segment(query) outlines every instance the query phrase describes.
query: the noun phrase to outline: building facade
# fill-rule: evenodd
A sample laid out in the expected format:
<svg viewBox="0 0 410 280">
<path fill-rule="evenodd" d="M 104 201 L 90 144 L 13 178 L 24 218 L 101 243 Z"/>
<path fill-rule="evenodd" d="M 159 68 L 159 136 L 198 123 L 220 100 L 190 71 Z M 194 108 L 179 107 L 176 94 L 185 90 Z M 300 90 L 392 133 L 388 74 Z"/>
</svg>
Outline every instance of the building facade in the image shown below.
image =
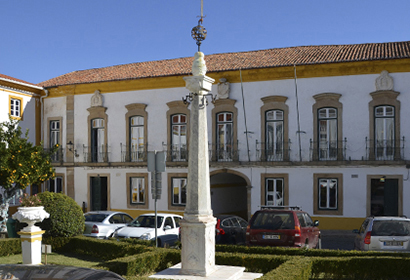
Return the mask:
<svg viewBox="0 0 410 280">
<path fill-rule="evenodd" d="M 407 118 L 410 114 L 410 42 L 285 48 L 251 52 L 205 55 L 208 70 L 207 75 L 216 80 L 211 93 L 217 98 L 207 100 L 210 169 L 211 195 L 214 214 L 233 213 L 248 219 L 263 205 L 298 205 L 320 221 L 322 229 L 356 229 L 367 215 L 410 215 L 409 192 L 410 149 L 406 147 L 406 138 L 410 136 L 410 124 Z M 48 95 L 43 98 L 43 142 L 46 147 L 59 143 L 62 147 L 54 159 L 56 178 L 44 185 L 42 189 L 62 192 L 74 198 L 86 210 L 118 210 L 128 212 L 134 217 L 142 213 L 154 211 L 154 201 L 151 196 L 153 175 L 147 170 L 147 152 L 152 151 L 166 151 L 166 171 L 161 173 L 162 193 L 156 203 L 158 211 L 183 213 L 186 200 L 187 165 L 189 154 L 190 108 L 183 76 L 189 75 L 193 58 L 176 59 L 137 63 L 73 72 L 41 83 Z"/>
</svg>

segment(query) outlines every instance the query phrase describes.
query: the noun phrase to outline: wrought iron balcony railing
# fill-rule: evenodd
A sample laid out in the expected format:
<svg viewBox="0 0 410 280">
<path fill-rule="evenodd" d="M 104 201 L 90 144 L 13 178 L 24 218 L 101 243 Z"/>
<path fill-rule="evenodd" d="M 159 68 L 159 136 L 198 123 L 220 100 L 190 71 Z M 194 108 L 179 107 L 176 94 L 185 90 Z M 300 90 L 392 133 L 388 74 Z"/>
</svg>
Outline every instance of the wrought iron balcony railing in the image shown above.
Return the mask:
<svg viewBox="0 0 410 280">
<path fill-rule="evenodd" d="M 87 146 L 83 145 L 83 152 L 84 162 L 93 163 L 105 162 L 109 162 L 109 146 L 106 144 L 102 145 L 96 146 Z"/>
<path fill-rule="evenodd" d="M 54 163 L 60 163 L 64 162 L 64 158 L 63 154 L 64 150 L 63 148 L 59 147 L 55 153 L 50 155 L 51 162 Z M 50 153 L 51 149 L 49 148 L 44 148 L 44 150 L 46 153 Z"/>
<path fill-rule="evenodd" d="M 265 162 L 280 161 L 289 161 L 290 159 L 290 152 L 291 142 L 289 138 L 289 141 L 285 142 L 269 144 L 267 144 L 264 142 L 260 142 L 256 139 L 256 152 L 258 160 Z"/>
<path fill-rule="evenodd" d="M 344 138 L 344 140 L 338 141 L 323 141 L 315 142 L 310 139 L 310 161 L 340 161 L 346 159 L 346 148 L 347 138 Z"/>
<path fill-rule="evenodd" d="M 404 159 L 404 149 L 405 139 L 404 135 L 401 139 L 395 140 L 380 140 L 368 139 L 366 136 L 366 158 L 369 160 L 400 160 Z"/>
<path fill-rule="evenodd" d="M 147 160 L 147 145 L 140 145 L 137 147 L 132 147 L 130 148 L 125 145 L 124 146 L 121 142 L 121 162 L 146 162 Z"/>
<path fill-rule="evenodd" d="M 171 145 L 173 144 L 168 145 L 164 143 L 163 144 L 163 150 L 166 151 L 167 159 L 167 161 L 178 162 L 187 162 L 188 160 L 188 150 L 187 145 Z"/>
<path fill-rule="evenodd" d="M 237 147 L 239 145 L 213 144 L 209 144 L 209 157 L 211 161 L 221 162 L 238 161 L 239 161 L 239 151 Z"/>
</svg>

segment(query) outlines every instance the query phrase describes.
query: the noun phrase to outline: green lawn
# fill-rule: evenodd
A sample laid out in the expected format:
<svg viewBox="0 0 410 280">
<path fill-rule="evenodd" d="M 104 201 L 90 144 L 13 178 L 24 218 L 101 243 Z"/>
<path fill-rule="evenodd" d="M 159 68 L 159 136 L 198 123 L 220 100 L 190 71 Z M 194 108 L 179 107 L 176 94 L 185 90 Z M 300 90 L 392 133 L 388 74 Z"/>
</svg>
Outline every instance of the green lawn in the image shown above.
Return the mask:
<svg viewBox="0 0 410 280">
<path fill-rule="evenodd" d="M 100 262 L 100 260 L 90 257 L 86 256 L 82 256 L 71 254 L 73 255 L 65 254 L 63 255 L 55 253 L 47 254 L 47 264 L 54 264 L 72 266 L 90 268 L 97 268 Z M 2 257 L 0 257 L 0 264 L 22 264 L 22 254 L 13 255 Z M 44 254 L 42 254 L 42 264 L 46 264 L 46 258 Z"/>
</svg>

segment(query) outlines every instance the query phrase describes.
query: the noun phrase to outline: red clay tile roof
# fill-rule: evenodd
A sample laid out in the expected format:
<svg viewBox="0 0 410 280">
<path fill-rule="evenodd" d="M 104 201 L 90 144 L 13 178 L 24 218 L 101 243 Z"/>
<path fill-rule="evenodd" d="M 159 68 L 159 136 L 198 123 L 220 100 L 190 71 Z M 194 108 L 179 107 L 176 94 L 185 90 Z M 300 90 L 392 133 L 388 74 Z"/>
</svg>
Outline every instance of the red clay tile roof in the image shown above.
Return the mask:
<svg viewBox="0 0 410 280">
<path fill-rule="evenodd" d="M 205 56 L 208 73 L 221 71 L 238 70 L 299 65 L 332 63 L 343 62 L 375 60 L 410 58 L 410 41 L 403 42 L 375 43 L 347 45 L 332 45 L 310 46 L 292 47 L 245 52 L 214 54 Z M 109 81 L 135 79 L 166 76 L 181 75 L 190 75 L 193 57 L 173 59 L 126 64 L 71 72 L 43 82 L 38 85 L 45 87 Z"/>
<path fill-rule="evenodd" d="M 32 83 L 27 82 L 23 80 L 18 79 L 2 74 L 0 74 L 0 78 L 1 78 L 17 82 L 22 83 L 26 83 L 24 84 L 35 86 L 37 87 L 37 85 Z"/>
</svg>

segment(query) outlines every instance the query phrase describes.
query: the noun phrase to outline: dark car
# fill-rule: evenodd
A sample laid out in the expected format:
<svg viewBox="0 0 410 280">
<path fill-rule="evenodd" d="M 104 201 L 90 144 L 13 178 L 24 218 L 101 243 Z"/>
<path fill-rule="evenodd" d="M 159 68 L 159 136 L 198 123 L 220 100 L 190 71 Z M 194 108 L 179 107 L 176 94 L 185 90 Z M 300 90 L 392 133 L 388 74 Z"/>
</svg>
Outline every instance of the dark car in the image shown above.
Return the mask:
<svg viewBox="0 0 410 280">
<path fill-rule="evenodd" d="M 262 246 L 277 246 L 292 247 L 315 248 L 321 248 L 320 235 L 320 230 L 318 229 L 319 221 L 313 221 L 309 214 L 298 207 L 283 206 L 277 207 L 267 206 L 254 213 L 249 223 L 246 234 L 246 244 L 249 246 L 257 245 Z"/>
<path fill-rule="evenodd" d="M 237 216 L 231 215 L 221 215 L 216 217 L 217 218 L 216 231 L 216 244 L 245 244 L 246 238 L 246 230 L 248 223 L 242 218 Z"/>
</svg>

